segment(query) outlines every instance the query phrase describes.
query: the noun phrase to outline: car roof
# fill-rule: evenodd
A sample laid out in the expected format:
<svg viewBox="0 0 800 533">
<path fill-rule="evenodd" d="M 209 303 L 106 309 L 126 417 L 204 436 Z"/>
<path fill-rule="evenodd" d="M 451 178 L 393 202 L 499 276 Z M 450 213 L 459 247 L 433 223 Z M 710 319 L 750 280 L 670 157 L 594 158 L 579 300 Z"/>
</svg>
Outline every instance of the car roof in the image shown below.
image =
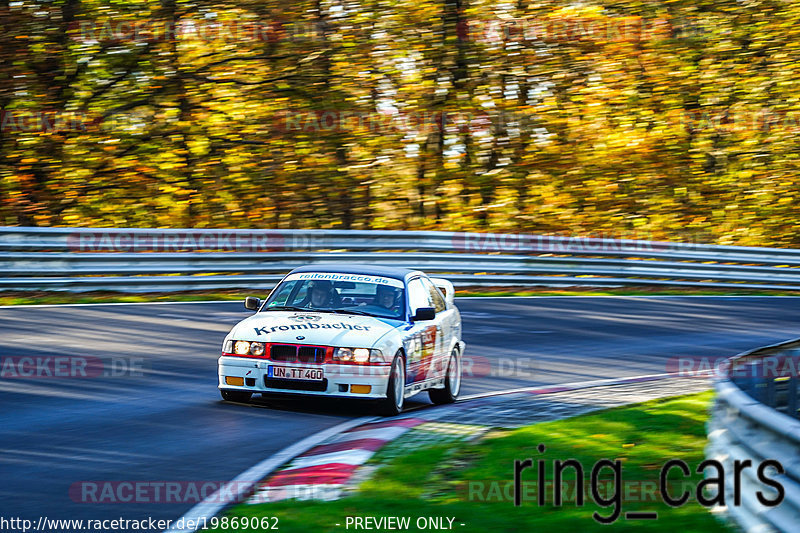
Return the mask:
<svg viewBox="0 0 800 533">
<path fill-rule="evenodd" d="M 384 266 L 351 264 L 349 265 L 327 264 L 314 264 L 300 267 L 294 269 L 289 273 L 308 272 L 316 272 L 356 274 L 362 274 L 387 277 L 402 280 L 411 274 L 421 274 L 421 272 L 405 268 Z"/>
</svg>

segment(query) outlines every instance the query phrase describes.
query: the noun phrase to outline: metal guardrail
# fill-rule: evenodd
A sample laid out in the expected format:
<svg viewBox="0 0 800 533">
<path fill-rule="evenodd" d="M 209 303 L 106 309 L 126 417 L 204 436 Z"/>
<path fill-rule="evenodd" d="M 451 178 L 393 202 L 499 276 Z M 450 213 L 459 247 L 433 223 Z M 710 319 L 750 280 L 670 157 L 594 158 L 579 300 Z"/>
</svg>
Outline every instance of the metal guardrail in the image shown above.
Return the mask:
<svg viewBox="0 0 800 533">
<path fill-rule="evenodd" d="M 800 250 L 661 242 L 640 240 L 532 235 L 421 231 L 125 229 L 0 227 L 0 290 L 109 290 L 133 292 L 236 288 L 269 289 L 285 272 L 298 265 L 319 262 L 347 264 L 365 263 L 416 268 L 449 278 L 457 286 L 621 286 L 644 285 L 773 290 L 800 290 Z"/>
<path fill-rule="evenodd" d="M 727 512 L 747 533 L 796 532 L 800 526 L 800 413 L 798 409 L 798 371 L 797 364 L 800 360 L 800 339 L 792 341 L 750 351 L 731 359 L 723 369 L 722 377 L 715 382 L 716 397 L 708 427 L 709 442 L 706 448 L 706 458 L 721 461 L 725 472 L 725 497 Z M 766 474 L 784 487 L 784 499 L 778 506 L 768 507 L 761 504 L 756 495 L 759 490 L 770 500 L 774 500 L 778 493 L 757 480 L 757 467 L 766 459 L 778 460 L 785 472 L 778 476 L 774 471 Z M 740 492 L 742 505 L 734 505 L 734 462 L 750 460 L 753 468 L 745 468 L 742 473 Z"/>
</svg>

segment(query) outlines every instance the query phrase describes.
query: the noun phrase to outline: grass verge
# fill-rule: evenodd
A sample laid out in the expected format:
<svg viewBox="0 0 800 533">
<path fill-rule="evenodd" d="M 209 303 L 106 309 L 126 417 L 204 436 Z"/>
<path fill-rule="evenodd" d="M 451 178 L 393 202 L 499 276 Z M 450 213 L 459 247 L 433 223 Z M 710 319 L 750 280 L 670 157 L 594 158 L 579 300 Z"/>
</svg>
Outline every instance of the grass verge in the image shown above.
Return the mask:
<svg viewBox="0 0 800 533">
<path fill-rule="evenodd" d="M 415 531 L 418 517 L 451 517 L 455 531 L 634 531 L 729 532 L 733 530 L 717 520 L 692 497 L 686 505 L 674 509 L 662 503 L 656 491 L 661 466 L 670 458 L 685 460 L 693 471 L 703 458 L 707 410 L 712 397 L 710 392 L 606 410 L 565 420 L 537 424 L 513 430 L 494 430 L 475 442 L 448 442 L 420 447 L 406 454 L 392 457 L 350 496 L 334 502 L 304 501 L 287 501 L 268 504 L 241 504 L 229 510 L 227 517 L 277 517 L 281 532 L 329 531 L 347 531 L 347 517 L 410 517 L 410 530 Z M 561 508 L 552 505 L 552 492 L 547 493 L 547 504 L 540 508 L 530 491 L 519 508 L 513 505 L 513 460 L 545 459 L 548 480 L 552 480 L 552 460 L 576 459 L 584 465 L 587 488 L 592 465 L 602 458 L 622 461 L 621 506 L 622 516 L 611 526 L 601 525 L 592 518 L 593 511 L 609 517 L 615 505 L 600 507 L 588 499 L 585 507 L 575 505 L 574 492 Z M 658 520 L 625 520 L 624 513 L 632 511 L 657 511 Z M 615 492 L 610 470 L 606 470 L 601 488 L 606 487 L 608 497 Z M 535 489 L 536 469 L 523 472 L 527 490 Z M 692 492 L 702 477 L 695 475 L 685 481 Z M 568 468 L 563 479 L 574 487 L 573 470 Z M 546 445 L 546 451 L 540 454 L 536 447 L 541 443 Z"/>
<path fill-rule="evenodd" d="M 247 296 L 265 296 L 266 291 L 216 291 L 212 292 L 204 291 L 164 292 L 134 294 L 111 292 L 96 292 L 74 293 L 48 291 L 12 292 L 0 292 L 0 305 L 71 304 L 120 303 L 175 302 L 212 301 L 227 300 L 243 300 Z"/>
<path fill-rule="evenodd" d="M 617 288 L 600 289 L 588 287 L 576 287 L 560 290 L 544 288 L 534 288 L 520 287 L 516 288 L 498 287 L 486 287 L 482 288 L 468 288 L 456 290 L 456 296 L 485 297 L 522 296 L 662 296 L 666 295 L 687 296 L 798 296 L 800 293 L 793 291 L 766 291 L 741 289 L 743 290 L 717 290 L 693 288 L 685 288 L 669 289 L 657 287 Z"/>
<path fill-rule="evenodd" d="M 47 291 L 8 291 L 0 292 L 0 305 L 68 304 L 119 303 L 179 302 L 242 300 L 247 296 L 265 297 L 269 291 L 253 291 L 232 290 L 228 291 L 201 291 L 161 292 L 133 294 L 101 291 L 78 293 Z M 485 297 L 534 296 L 651 296 L 674 295 L 741 296 L 798 296 L 798 292 L 784 291 L 730 291 L 720 291 L 689 289 L 683 290 L 676 289 L 616 288 L 607 289 L 577 288 L 566 290 L 555 290 L 544 288 L 465 288 L 456 290 L 456 296 Z"/>
</svg>

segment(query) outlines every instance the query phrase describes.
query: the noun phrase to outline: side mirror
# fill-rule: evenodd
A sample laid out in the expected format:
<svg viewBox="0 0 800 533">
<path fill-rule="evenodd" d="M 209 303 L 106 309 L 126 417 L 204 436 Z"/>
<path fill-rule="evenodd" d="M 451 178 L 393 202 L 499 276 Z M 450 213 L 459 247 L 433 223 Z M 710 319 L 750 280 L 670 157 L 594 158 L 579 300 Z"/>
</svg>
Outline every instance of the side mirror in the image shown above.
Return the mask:
<svg viewBox="0 0 800 533">
<path fill-rule="evenodd" d="M 412 318 L 413 321 L 421 321 L 432 320 L 435 318 L 436 314 L 435 308 L 431 307 L 421 307 L 416 309 L 416 314 Z"/>
<path fill-rule="evenodd" d="M 254 297 L 246 297 L 244 303 L 245 308 L 249 310 L 258 310 L 261 304 L 261 299 Z"/>
</svg>

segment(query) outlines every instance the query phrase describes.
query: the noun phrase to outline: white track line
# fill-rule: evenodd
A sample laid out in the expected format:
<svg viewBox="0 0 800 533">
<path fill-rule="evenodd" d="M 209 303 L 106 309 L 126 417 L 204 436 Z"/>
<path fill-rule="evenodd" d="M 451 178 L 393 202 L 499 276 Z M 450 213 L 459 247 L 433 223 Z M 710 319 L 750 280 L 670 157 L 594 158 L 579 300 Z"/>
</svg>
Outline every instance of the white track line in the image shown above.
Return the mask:
<svg viewBox="0 0 800 533">
<path fill-rule="evenodd" d="M 239 501 L 243 501 L 245 495 L 252 491 L 253 487 L 274 470 L 327 439 L 353 428 L 376 420 L 379 417 L 362 417 L 347 421 L 317 433 L 287 447 L 252 467 L 235 478 L 203 501 L 193 507 L 179 519 L 174 522 L 170 528 L 164 531 L 176 531 L 193 532 L 203 526 L 205 521 L 209 520 L 229 504 Z M 188 521 L 193 521 L 195 527 L 189 528 L 185 526 Z M 234 490 L 229 490 L 227 486 L 232 486 Z"/>
<path fill-rule="evenodd" d="M 523 392 L 527 392 L 544 389 L 565 389 L 574 390 L 604 386 L 610 386 L 624 384 L 641 380 L 643 381 L 676 378 L 685 379 L 699 379 L 700 375 L 682 376 L 678 373 L 663 373 L 628 377 L 622 378 L 612 378 L 579 382 L 574 382 L 558 384 L 532 386 L 520 388 L 494 391 L 459 397 L 459 402 L 482 398 Z M 707 371 L 707 375 L 703 377 L 712 377 L 713 371 Z M 551 393 L 562 392 L 569 392 L 567 391 L 555 391 Z"/>
</svg>

